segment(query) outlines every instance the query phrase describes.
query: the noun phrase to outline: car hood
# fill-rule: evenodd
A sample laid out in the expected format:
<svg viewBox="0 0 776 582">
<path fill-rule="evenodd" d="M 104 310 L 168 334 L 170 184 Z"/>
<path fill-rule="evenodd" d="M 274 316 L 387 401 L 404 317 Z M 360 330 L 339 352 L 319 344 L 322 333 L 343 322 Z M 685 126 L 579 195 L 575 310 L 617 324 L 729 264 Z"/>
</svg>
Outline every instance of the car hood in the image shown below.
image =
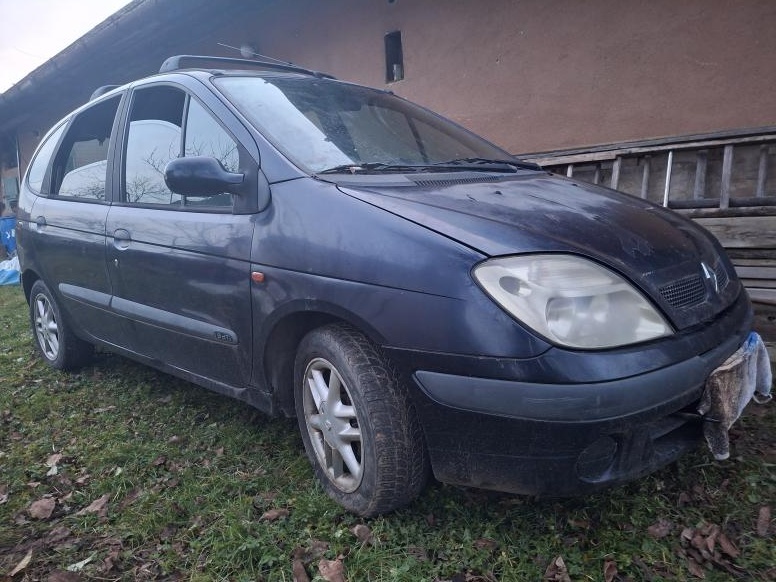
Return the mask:
<svg viewBox="0 0 776 582">
<path fill-rule="evenodd" d="M 704 230 L 675 213 L 640 199 L 604 188 L 555 176 L 544 172 L 526 172 L 511 176 L 455 175 L 425 175 L 421 178 L 412 177 L 409 184 L 358 184 L 355 180 L 338 184 L 341 191 L 434 231 L 489 256 L 539 252 L 568 252 L 588 257 L 607 265 L 623 274 L 657 303 L 679 329 L 710 319 L 734 301 L 740 289 L 732 268 L 717 242 Z"/>
</svg>

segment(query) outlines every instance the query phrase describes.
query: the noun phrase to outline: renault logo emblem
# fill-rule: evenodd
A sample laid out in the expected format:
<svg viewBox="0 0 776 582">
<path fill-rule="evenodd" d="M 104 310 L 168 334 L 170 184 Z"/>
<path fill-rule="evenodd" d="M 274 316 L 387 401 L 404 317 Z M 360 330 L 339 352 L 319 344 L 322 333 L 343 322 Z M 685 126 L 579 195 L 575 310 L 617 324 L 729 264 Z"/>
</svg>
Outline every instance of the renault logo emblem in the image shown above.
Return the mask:
<svg viewBox="0 0 776 582">
<path fill-rule="evenodd" d="M 713 286 L 713 288 L 716 293 L 719 293 L 719 286 L 716 273 L 711 269 L 707 266 L 705 262 L 702 262 L 701 265 L 705 277 Z"/>
</svg>

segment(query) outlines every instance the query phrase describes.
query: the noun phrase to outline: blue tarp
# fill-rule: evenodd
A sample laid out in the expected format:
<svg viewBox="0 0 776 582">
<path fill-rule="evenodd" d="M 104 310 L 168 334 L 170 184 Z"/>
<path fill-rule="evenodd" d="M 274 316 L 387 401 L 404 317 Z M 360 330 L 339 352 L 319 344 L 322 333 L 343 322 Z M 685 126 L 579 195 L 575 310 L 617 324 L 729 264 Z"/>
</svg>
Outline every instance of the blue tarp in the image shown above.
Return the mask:
<svg viewBox="0 0 776 582">
<path fill-rule="evenodd" d="M 13 259 L 0 262 L 0 285 L 6 285 L 19 284 L 20 280 L 19 264 L 18 257 L 11 258 Z"/>
<path fill-rule="evenodd" d="M 9 216 L 0 218 L 0 243 L 5 247 L 7 255 L 12 256 L 16 253 L 16 240 L 15 236 L 16 218 L 13 216 Z"/>
<path fill-rule="evenodd" d="M 4 285 L 19 284 L 20 280 L 19 266 L 19 262 L 16 256 L 16 241 L 15 234 L 16 218 L 12 216 L 0 218 L 0 246 L 4 247 L 7 255 L 12 258 L 8 260 L 0 262 L 0 285 Z"/>
</svg>

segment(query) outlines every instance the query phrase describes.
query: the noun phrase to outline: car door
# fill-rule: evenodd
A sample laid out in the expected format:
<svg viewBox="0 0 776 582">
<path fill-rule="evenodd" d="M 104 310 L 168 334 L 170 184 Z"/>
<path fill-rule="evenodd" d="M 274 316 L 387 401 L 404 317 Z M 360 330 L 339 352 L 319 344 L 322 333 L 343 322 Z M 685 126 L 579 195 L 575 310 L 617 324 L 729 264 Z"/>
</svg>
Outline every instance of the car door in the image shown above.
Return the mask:
<svg viewBox="0 0 776 582">
<path fill-rule="evenodd" d="M 111 139 L 117 128 L 116 118 L 121 99 L 118 95 L 97 102 L 81 111 L 48 138 L 49 142 L 58 144 L 52 154 L 50 165 L 43 167 L 44 159 L 37 160 L 29 174 L 27 186 L 38 194 L 30 216 L 30 224 L 34 267 L 53 293 L 58 297 L 71 325 L 86 339 L 98 339 L 120 346 L 126 339 L 124 322 L 112 315 L 108 308 L 111 296 L 111 285 L 105 262 L 105 229 L 112 184 L 108 178 L 114 147 Z M 43 156 L 48 145 L 37 155 Z"/>
<path fill-rule="evenodd" d="M 251 374 L 252 342 L 249 259 L 253 229 L 253 215 L 234 212 L 234 195 L 224 193 L 214 196 L 187 196 L 174 193 L 166 187 L 163 172 L 168 161 L 179 156 L 214 156 L 230 171 L 240 172 L 255 163 L 202 103 L 178 86 L 160 84 L 134 89 L 129 106 L 122 158 L 121 190 L 107 219 L 109 273 L 113 291 L 112 309 L 134 323 L 132 351 L 191 375 L 231 386 L 246 386 Z"/>
</svg>

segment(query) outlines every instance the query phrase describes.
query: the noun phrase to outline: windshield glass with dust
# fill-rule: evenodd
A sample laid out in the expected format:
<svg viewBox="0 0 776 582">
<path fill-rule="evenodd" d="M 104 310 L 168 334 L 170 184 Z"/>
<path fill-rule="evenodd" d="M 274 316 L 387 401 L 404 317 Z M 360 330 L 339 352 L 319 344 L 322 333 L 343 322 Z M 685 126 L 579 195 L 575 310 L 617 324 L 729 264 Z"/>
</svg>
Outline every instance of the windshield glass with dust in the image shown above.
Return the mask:
<svg viewBox="0 0 776 582">
<path fill-rule="evenodd" d="M 310 173 L 349 171 L 403 171 L 439 168 L 449 163 L 495 163 L 501 165 L 519 163 L 506 152 L 458 126 L 423 108 L 385 92 L 326 79 L 233 76 L 214 79 L 214 83 L 269 141 L 299 167 Z"/>
</svg>

